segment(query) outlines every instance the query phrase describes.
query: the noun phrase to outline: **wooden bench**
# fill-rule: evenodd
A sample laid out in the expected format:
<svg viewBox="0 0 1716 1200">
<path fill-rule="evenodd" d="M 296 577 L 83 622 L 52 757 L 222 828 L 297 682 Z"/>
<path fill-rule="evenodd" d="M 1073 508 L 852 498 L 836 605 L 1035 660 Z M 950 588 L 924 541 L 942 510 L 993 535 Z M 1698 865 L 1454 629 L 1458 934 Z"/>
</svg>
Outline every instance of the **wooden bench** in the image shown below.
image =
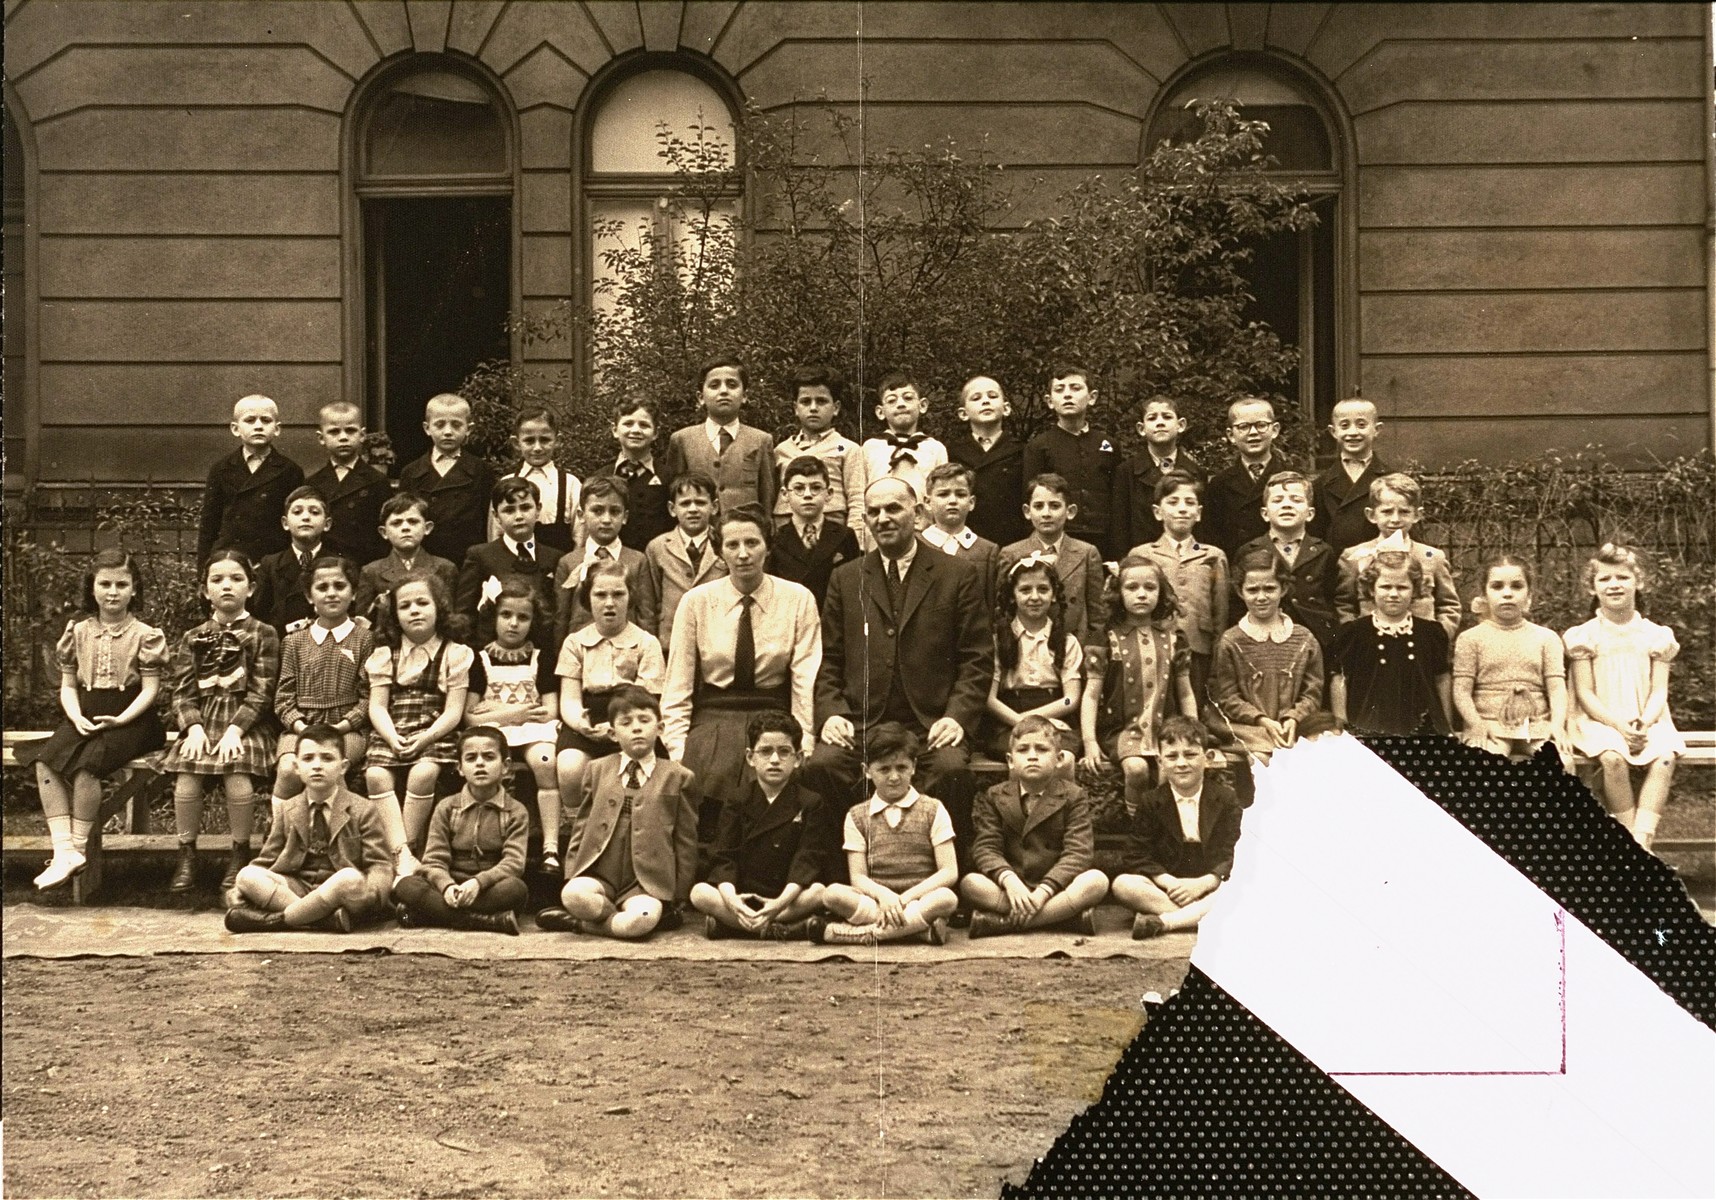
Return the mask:
<svg viewBox="0 0 1716 1200">
<path fill-rule="evenodd" d="M 116 786 L 104 797 L 98 818 L 93 824 L 85 848 L 86 865 L 71 881 L 73 902 L 80 905 L 90 903 L 102 887 L 103 855 L 102 837 L 105 824 L 115 815 L 124 813 L 122 831 L 129 834 L 147 834 L 149 829 L 149 809 L 146 793 L 148 787 L 160 774 L 159 753 L 133 760 L 112 776 Z M 16 751 L 20 746 L 47 739 L 52 733 L 45 731 L 14 732 L 3 732 L 3 767 L 10 768 L 17 765 Z M 169 734 L 170 741 L 177 734 Z"/>
</svg>

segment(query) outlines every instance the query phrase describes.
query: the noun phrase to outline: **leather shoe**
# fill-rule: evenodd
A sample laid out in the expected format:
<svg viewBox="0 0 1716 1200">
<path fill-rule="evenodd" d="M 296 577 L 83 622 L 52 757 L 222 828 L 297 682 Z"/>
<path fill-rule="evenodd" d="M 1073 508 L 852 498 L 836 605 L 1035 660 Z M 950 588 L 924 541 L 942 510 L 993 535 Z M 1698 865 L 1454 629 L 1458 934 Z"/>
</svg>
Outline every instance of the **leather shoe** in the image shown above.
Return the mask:
<svg viewBox="0 0 1716 1200">
<path fill-rule="evenodd" d="M 455 910 L 450 924 L 456 930 L 500 933 L 515 936 L 520 933 L 515 914 L 511 910 L 495 913 L 476 913 Z"/>
<path fill-rule="evenodd" d="M 1010 931 L 1006 920 L 987 912 L 980 911 L 971 913 L 967 937 L 972 940 L 1006 933 Z"/>
<path fill-rule="evenodd" d="M 238 873 L 250 861 L 252 854 L 249 843 L 233 845 L 230 851 L 226 868 L 219 886 L 219 890 L 223 896 L 235 887 Z"/>
<path fill-rule="evenodd" d="M 284 932 L 287 928 L 282 912 L 264 911 L 244 904 L 227 910 L 224 923 L 227 930 L 236 933 Z"/>
<path fill-rule="evenodd" d="M 537 912 L 535 919 L 538 929 L 555 932 L 582 932 L 582 926 L 580 921 L 562 907 L 550 907 Z"/>
<path fill-rule="evenodd" d="M 197 850 L 195 842 L 180 842 L 178 849 L 178 855 L 173 876 L 169 884 L 169 891 L 175 893 L 184 893 L 193 890 L 196 884 Z"/>
</svg>

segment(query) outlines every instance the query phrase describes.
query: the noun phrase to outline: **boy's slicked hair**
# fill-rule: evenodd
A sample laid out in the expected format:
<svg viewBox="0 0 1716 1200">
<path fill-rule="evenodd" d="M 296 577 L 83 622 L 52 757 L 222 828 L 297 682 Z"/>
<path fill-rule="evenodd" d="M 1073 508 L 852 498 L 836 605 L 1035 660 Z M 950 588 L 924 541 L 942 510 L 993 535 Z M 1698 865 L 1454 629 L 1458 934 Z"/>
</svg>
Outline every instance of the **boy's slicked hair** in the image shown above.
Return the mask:
<svg viewBox="0 0 1716 1200">
<path fill-rule="evenodd" d="M 1058 749 L 1061 743 L 1060 734 L 1053 720 L 1040 714 L 1032 714 L 1020 718 L 1012 728 L 1009 734 L 1008 744 L 1010 749 L 1024 737 L 1031 734 L 1041 734 L 1047 737 L 1051 745 Z"/>
<path fill-rule="evenodd" d="M 1313 485 L 1311 480 L 1299 471 L 1278 471 L 1268 477 L 1264 485 L 1263 493 L 1266 498 L 1270 489 L 1279 486 L 1286 486 L 1297 485 L 1303 488 L 1308 501 L 1312 498 Z"/>
<path fill-rule="evenodd" d="M 1144 399 L 1140 407 L 1140 417 L 1153 405 L 1162 405 L 1169 408 L 1177 417 L 1181 416 L 1181 399 L 1167 392 L 1159 392 L 1150 395 Z"/>
<path fill-rule="evenodd" d="M 1190 487 L 1201 503 L 1204 493 L 1204 483 L 1187 471 L 1173 470 L 1166 473 L 1156 484 L 1152 490 L 1152 498 L 1154 503 L 1158 504 L 1174 491 L 1183 487 Z"/>
<path fill-rule="evenodd" d="M 842 372 L 832 366 L 820 365 L 800 366 L 789 376 L 786 389 L 789 401 L 796 404 L 801 388 L 826 387 L 836 404 L 844 407 L 847 400 L 847 383 Z"/>
<path fill-rule="evenodd" d="M 1057 380 L 1078 376 L 1084 379 L 1088 388 L 1092 378 L 1092 373 L 1085 364 L 1071 359 L 1057 361 L 1052 364 L 1049 371 L 1049 380 L 1051 384 Z"/>
<path fill-rule="evenodd" d="M 612 420 L 616 424 L 619 419 L 634 412 L 641 410 L 648 414 L 653 424 L 659 428 L 661 421 L 659 409 L 655 402 L 643 396 L 630 395 L 622 397 L 613 403 L 611 410 Z"/>
<path fill-rule="evenodd" d="M 803 727 L 789 712 L 771 707 L 754 715 L 747 725 L 746 738 L 747 748 L 754 750 L 763 735 L 772 732 L 786 735 L 796 749 L 802 743 Z"/>
<path fill-rule="evenodd" d="M 344 736 L 333 725 L 326 722 L 315 722 L 307 725 L 297 737 L 298 745 L 308 742 L 313 742 L 321 746 L 334 749 L 338 752 L 341 759 L 345 759 Z"/>
<path fill-rule="evenodd" d="M 884 374 L 877 386 L 877 395 L 878 403 L 885 393 L 910 386 L 921 394 L 924 388 L 913 373 L 902 370 L 894 370 Z"/>
<path fill-rule="evenodd" d="M 788 462 L 782 472 L 781 486 L 784 490 L 795 478 L 810 477 L 822 480 L 825 484 L 829 482 L 829 474 L 826 463 L 821 459 L 812 455 L 799 455 Z"/>
<path fill-rule="evenodd" d="M 629 498 L 627 490 L 615 476 L 598 475 L 585 482 L 582 489 L 579 502 L 580 512 L 596 499 L 617 500 L 629 510 Z"/>
<path fill-rule="evenodd" d="M 713 477 L 707 472 L 696 469 L 683 472 L 672 480 L 668 493 L 671 500 L 677 501 L 684 490 L 699 491 L 714 504 L 719 501 L 719 486 Z"/>
<path fill-rule="evenodd" d="M 528 422 L 541 422 L 546 424 L 557 433 L 559 432 L 559 420 L 554 410 L 545 405 L 538 404 L 521 407 L 515 416 L 513 426 L 515 434 Z"/>
<path fill-rule="evenodd" d="M 1383 492 L 1391 492 L 1405 498 L 1415 509 L 1422 506 L 1422 489 L 1416 480 L 1411 476 L 1401 472 L 1393 472 L 1374 479 L 1370 484 L 1369 497 L 1372 505 L 1379 503 Z"/>
<path fill-rule="evenodd" d="M 1165 719 L 1159 729 L 1156 739 L 1158 748 L 1173 743 L 1194 746 L 1201 750 L 1207 750 L 1210 743 L 1207 729 L 1200 721 L 1181 715 L 1175 715 Z"/>
<path fill-rule="evenodd" d="M 540 492 L 534 481 L 517 476 L 506 476 L 497 480 L 491 489 L 490 502 L 491 510 L 497 511 L 503 503 L 512 502 L 527 496 L 540 507 L 541 501 Z"/>
<path fill-rule="evenodd" d="M 380 511 L 380 516 L 383 523 L 392 516 L 408 512 L 414 509 L 419 510 L 427 521 L 429 512 L 429 503 L 426 498 L 414 492 L 402 490 L 390 497 L 383 505 Z"/>
<path fill-rule="evenodd" d="M 457 750 L 460 758 L 467 743 L 473 740 L 489 740 L 496 745 L 503 759 L 510 754 L 505 733 L 495 726 L 486 724 L 466 728 L 460 734 L 457 741 Z"/>
<path fill-rule="evenodd" d="M 305 597 L 309 599 L 312 585 L 318 572 L 325 569 L 338 569 L 355 591 L 359 583 L 360 575 L 358 565 L 351 559 L 345 556 L 331 553 L 323 553 L 315 558 L 311 563 L 308 571 L 303 574 L 302 585 Z"/>
<path fill-rule="evenodd" d="M 1062 475 L 1052 472 L 1045 472 L 1032 477 L 1027 483 L 1024 494 L 1028 503 L 1035 490 L 1040 487 L 1060 496 L 1065 501 L 1071 504 L 1073 497 L 1073 490 L 1068 480 Z"/>
<path fill-rule="evenodd" d="M 312 499 L 321 505 L 325 516 L 328 509 L 326 498 L 317 488 L 311 485 L 305 484 L 294 488 L 286 497 L 283 503 L 282 512 L 288 511 L 295 502 L 306 499 Z"/>
<path fill-rule="evenodd" d="M 704 384 L 712 371 L 719 368 L 736 368 L 742 387 L 749 388 L 748 377 L 744 364 L 736 355 L 729 353 L 722 353 L 705 360 L 699 365 L 697 374 L 699 389 Z"/>
<path fill-rule="evenodd" d="M 872 729 L 865 742 L 866 759 L 873 760 L 904 754 L 915 761 L 922 749 L 921 741 L 915 732 L 897 721 L 885 721 L 878 724 Z"/>
<path fill-rule="evenodd" d="M 641 686 L 634 684 L 625 684 L 611 691 L 608 709 L 610 722 L 617 720 L 627 712 L 639 710 L 648 710 L 659 718 L 661 713 L 660 699 Z"/>
<path fill-rule="evenodd" d="M 940 465 L 930 471 L 926 477 L 925 484 L 926 494 L 933 493 L 938 484 L 951 481 L 963 481 L 969 489 L 976 492 L 976 472 L 966 464 L 957 462 L 949 462 Z"/>
</svg>

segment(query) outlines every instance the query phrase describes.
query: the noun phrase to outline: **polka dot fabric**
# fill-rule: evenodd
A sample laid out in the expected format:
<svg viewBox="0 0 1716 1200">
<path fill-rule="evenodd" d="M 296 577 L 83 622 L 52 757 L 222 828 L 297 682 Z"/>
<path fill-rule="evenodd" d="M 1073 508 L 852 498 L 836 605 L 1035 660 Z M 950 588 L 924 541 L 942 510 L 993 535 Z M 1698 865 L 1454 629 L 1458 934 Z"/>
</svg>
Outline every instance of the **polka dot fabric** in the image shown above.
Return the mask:
<svg viewBox="0 0 1716 1200">
<path fill-rule="evenodd" d="M 1411 1198 L 1470 1196 L 1469 1192 L 1193 966 L 1176 996 L 1151 1012 L 1147 1027 L 1124 1053 L 1099 1102 L 1074 1120 L 1021 1186 L 1004 1188 L 1006 1197 L 1066 1197 L 1133 1196 L 1192 1197 L 1318 1196 Z"/>
</svg>

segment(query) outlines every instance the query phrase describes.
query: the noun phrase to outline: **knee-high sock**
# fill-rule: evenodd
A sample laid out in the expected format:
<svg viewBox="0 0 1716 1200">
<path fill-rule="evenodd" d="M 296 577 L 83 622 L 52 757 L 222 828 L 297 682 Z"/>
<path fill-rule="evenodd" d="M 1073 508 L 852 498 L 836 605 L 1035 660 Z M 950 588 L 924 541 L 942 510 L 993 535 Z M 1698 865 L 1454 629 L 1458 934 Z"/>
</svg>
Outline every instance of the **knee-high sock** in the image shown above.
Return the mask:
<svg viewBox="0 0 1716 1200">
<path fill-rule="evenodd" d="M 174 792 L 175 826 L 178 839 L 181 843 L 194 842 L 200 832 L 204 803 L 204 785 L 201 777 L 190 773 L 181 773 L 175 781 Z"/>
<path fill-rule="evenodd" d="M 249 846 L 254 826 L 254 789 L 247 777 L 236 775 L 227 775 L 223 782 L 232 841 L 235 846 Z"/>
<path fill-rule="evenodd" d="M 380 793 L 372 793 L 370 798 L 375 805 L 381 820 L 386 848 L 390 854 L 396 854 L 399 848 L 406 843 L 405 827 L 403 822 L 399 801 L 395 791 L 390 790 Z"/>
<path fill-rule="evenodd" d="M 413 853 L 420 853 L 426 840 L 426 835 L 435 804 L 434 794 L 419 794 L 408 790 L 404 801 L 403 826 L 409 840 L 413 846 Z"/>
</svg>

